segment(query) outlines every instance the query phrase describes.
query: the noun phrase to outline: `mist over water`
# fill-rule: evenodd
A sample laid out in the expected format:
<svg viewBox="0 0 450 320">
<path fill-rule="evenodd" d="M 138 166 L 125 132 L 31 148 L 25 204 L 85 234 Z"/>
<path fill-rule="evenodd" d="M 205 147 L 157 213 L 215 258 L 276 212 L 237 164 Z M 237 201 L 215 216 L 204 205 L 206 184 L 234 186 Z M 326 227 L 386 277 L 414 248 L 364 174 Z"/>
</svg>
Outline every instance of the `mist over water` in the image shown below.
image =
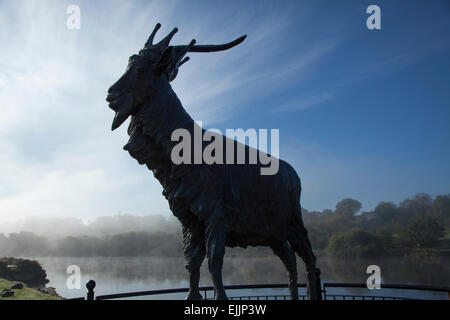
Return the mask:
<svg viewBox="0 0 450 320">
<path fill-rule="evenodd" d="M 85 283 L 91 279 L 95 280 L 97 284 L 95 291 L 96 295 L 138 291 L 188 287 L 187 275 L 182 257 L 144 257 L 64 258 L 32 257 L 38 260 L 47 272 L 47 277 L 50 281 L 48 285 L 54 287 L 60 295 L 69 298 L 85 296 L 86 292 Z M 418 264 L 410 259 L 400 258 L 345 260 L 324 258 L 319 260 L 318 264 L 322 271 L 322 282 L 360 282 L 365 283 L 369 275 L 365 273 L 367 266 L 375 264 L 381 267 L 382 283 L 415 284 L 437 285 L 441 286 L 450 284 L 450 272 L 447 267 L 450 263 L 450 259 L 425 262 Z M 287 283 L 286 271 L 280 260 L 274 256 L 265 254 L 244 256 L 231 253 L 225 255 L 223 273 L 224 285 L 245 284 L 280 283 Z M 340 291 L 349 294 L 399 296 L 424 299 L 446 299 L 446 294 L 411 291 L 400 292 L 395 290 L 341 289 Z M 80 289 L 67 289 L 66 282 L 69 276 L 66 272 L 68 265 L 77 265 L 81 268 L 82 277 Z M 229 296 L 237 295 L 276 294 L 288 294 L 287 289 L 266 289 L 264 290 L 248 290 L 244 292 L 229 291 Z M 212 285 L 205 261 L 201 269 L 201 276 L 200 285 L 205 286 Z M 182 293 L 173 295 L 140 297 L 140 299 L 184 299 L 186 294 Z M 299 278 L 298 282 L 306 282 L 305 268 L 301 260 L 297 259 Z M 304 294 L 305 289 L 299 288 L 300 294 Z M 334 288 L 330 293 L 337 292 Z"/>
<path fill-rule="evenodd" d="M 28 216 L 17 220 L 5 222 L 1 221 L 0 226 L 0 234 L 8 234 L 22 232 L 29 232 L 52 239 L 70 236 L 102 236 L 130 232 L 167 232 L 171 233 L 176 232 L 180 229 L 179 223 L 174 216 L 170 215 L 166 216 L 153 214 L 141 216 L 124 213 L 110 216 L 105 216 L 97 217 L 88 221 L 74 217 L 56 217 L 34 216 Z"/>
</svg>

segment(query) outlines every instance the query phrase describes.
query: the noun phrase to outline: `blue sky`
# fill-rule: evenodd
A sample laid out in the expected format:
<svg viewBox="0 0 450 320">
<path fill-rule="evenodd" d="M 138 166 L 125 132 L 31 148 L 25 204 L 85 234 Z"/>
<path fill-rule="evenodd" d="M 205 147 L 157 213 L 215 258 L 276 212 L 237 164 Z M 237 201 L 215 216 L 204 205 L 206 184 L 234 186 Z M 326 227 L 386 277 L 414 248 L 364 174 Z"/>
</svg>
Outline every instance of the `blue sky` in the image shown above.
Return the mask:
<svg viewBox="0 0 450 320">
<path fill-rule="evenodd" d="M 121 147 L 127 142 L 126 125 L 114 132 L 109 132 L 113 114 L 105 101 L 107 89 L 124 71 L 129 56 L 141 49 L 156 23 L 162 23 L 157 40 L 177 25 L 179 29 L 172 42 L 185 45 L 194 37 L 199 44 L 227 42 L 243 34 L 249 35 L 242 44 L 228 51 L 208 54 L 190 54 L 191 60 L 182 67 L 176 80 L 172 84 L 182 103 L 194 119 L 202 121 L 206 128 L 280 129 L 280 157 L 291 163 L 300 175 L 303 184 L 302 205 L 310 210 L 332 208 L 343 198 L 351 197 L 362 202 L 364 210 L 370 210 L 380 201 L 398 202 L 421 191 L 433 195 L 450 193 L 450 40 L 450 3 L 444 0 L 424 1 L 242 1 L 4 1 L 0 2 L 0 96 L 0 222 L 32 215 L 92 217 L 128 212 L 134 214 L 170 214 L 160 186 L 150 172 L 136 163 Z M 366 8 L 374 3 L 381 8 L 381 30 L 368 30 Z M 66 8 L 72 4 L 79 5 L 81 12 L 81 30 L 68 30 Z"/>
</svg>

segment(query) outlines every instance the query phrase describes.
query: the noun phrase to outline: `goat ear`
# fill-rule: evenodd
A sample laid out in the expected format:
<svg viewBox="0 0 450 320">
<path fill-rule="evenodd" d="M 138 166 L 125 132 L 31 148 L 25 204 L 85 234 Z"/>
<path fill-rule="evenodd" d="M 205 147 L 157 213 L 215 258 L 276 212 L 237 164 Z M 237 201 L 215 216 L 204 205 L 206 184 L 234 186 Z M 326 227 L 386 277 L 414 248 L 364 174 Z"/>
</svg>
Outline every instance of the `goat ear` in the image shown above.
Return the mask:
<svg viewBox="0 0 450 320">
<path fill-rule="evenodd" d="M 168 69 L 171 65 L 172 64 L 175 57 L 174 47 L 170 46 L 167 48 L 166 49 L 161 56 L 160 60 L 156 63 L 156 70 L 162 72 Z"/>
</svg>

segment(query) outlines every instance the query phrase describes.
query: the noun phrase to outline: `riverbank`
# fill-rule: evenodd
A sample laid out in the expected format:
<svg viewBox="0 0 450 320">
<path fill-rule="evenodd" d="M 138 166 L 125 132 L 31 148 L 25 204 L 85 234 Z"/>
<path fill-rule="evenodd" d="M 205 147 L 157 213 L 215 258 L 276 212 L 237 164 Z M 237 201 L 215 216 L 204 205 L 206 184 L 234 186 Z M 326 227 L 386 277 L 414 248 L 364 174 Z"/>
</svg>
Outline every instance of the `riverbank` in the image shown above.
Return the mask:
<svg viewBox="0 0 450 320">
<path fill-rule="evenodd" d="M 65 299 L 55 294 L 46 293 L 42 290 L 27 287 L 27 286 L 20 282 L 6 280 L 0 278 L 0 294 L 1 292 L 0 300 L 60 300 Z"/>
</svg>

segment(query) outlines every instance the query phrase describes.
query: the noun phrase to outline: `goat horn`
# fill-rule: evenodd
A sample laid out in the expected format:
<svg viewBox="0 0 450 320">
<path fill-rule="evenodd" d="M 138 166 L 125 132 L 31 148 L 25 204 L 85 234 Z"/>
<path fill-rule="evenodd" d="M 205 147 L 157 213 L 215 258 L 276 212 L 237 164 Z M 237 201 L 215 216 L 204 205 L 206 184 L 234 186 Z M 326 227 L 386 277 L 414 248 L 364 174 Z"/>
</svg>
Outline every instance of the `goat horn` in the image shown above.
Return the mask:
<svg viewBox="0 0 450 320">
<path fill-rule="evenodd" d="M 225 44 L 217 45 L 195 45 L 188 51 L 193 52 L 213 52 L 226 50 L 231 48 L 243 42 L 246 37 L 246 35 L 245 35 L 238 38 L 231 42 Z"/>
<path fill-rule="evenodd" d="M 153 41 L 157 31 L 158 31 L 161 26 L 161 24 L 159 23 L 157 23 L 148 40 L 145 45 L 145 47 L 148 47 L 152 45 L 153 43 Z"/>
<path fill-rule="evenodd" d="M 163 48 L 168 46 L 172 38 L 177 31 L 178 33 L 178 28 L 175 27 L 166 37 L 157 44 L 157 46 L 162 46 Z"/>
</svg>

